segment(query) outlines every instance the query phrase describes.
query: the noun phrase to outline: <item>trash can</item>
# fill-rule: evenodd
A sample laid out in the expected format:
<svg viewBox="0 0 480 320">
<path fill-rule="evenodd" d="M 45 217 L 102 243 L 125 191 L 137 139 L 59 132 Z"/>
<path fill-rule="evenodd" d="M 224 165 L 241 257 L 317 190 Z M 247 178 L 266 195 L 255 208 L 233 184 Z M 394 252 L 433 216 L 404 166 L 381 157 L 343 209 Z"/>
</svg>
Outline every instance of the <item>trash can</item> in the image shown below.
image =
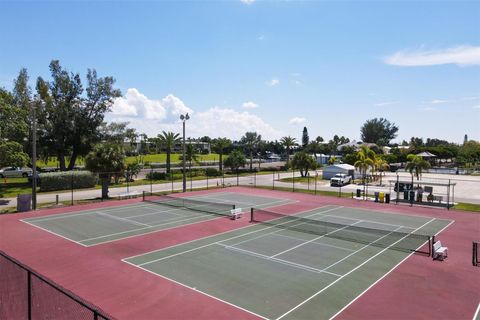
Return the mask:
<svg viewBox="0 0 480 320">
<path fill-rule="evenodd" d="M 380 192 L 379 195 L 379 201 L 380 203 L 384 203 L 384 198 L 385 194 L 384 192 Z"/>
<path fill-rule="evenodd" d="M 374 194 L 375 198 L 375 202 L 379 202 L 379 192 L 375 192 Z"/>
<path fill-rule="evenodd" d="M 359 198 L 361 197 L 361 189 L 356 189 L 356 197 Z"/>
<path fill-rule="evenodd" d="M 386 193 L 385 196 L 385 203 L 388 203 L 386 204 L 390 203 L 390 193 Z"/>
<path fill-rule="evenodd" d="M 21 194 L 17 195 L 17 212 L 23 212 L 30 211 L 31 209 L 32 198 L 32 194 Z"/>
<path fill-rule="evenodd" d="M 408 190 L 404 190 L 404 200 L 408 200 L 409 196 L 408 197 L 409 191 Z"/>
<path fill-rule="evenodd" d="M 413 203 L 415 199 L 415 190 L 414 192 L 413 190 L 409 192 L 409 199 L 411 203 Z"/>
</svg>

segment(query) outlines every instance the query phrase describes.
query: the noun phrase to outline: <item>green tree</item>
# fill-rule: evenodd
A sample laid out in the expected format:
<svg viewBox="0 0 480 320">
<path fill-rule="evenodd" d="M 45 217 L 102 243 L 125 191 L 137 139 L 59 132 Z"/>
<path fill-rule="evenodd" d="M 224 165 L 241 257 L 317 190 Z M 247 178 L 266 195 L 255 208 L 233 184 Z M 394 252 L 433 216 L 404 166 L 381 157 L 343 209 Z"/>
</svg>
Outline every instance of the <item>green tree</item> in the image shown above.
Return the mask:
<svg viewBox="0 0 480 320">
<path fill-rule="evenodd" d="M 19 167 L 23 167 L 29 163 L 29 158 L 27 154 L 23 150 L 22 145 L 17 142 L 13 141 L 4 141 L 0 140 L 0 167 L 11 166 Z"/>
<path fill-rule="evenodd" d="M 246 132 L 244 136 L 241 138 L 240 142 L 243 146 L 248 154 L 249 154 L 250 164 L 250 171 L 254 170 L 253 169 L 253 156 L 257 151 L 258 148 L 261 141 L 261 135 L 260 135 L 255 132 Z"/>
<path fill-rule="evenodd" d="M 102 198 L 108 197 L 108 185 L 113 175 L 115 179 L 115 183 L 118 183 L 119 178 L 124 175 L 125 165 L 125 154 L 121 145 L 107 142 L 95 145 L 93 149 L 85 158 L 85 165 L 88 170 L 98 173 L 100 178 L 102 181 Z"/>
<path fill-rule="evenodd" d="M 223 156 L 225 152 L 225 150 L 231 146 L 232 144 L 231 140 L 230 140 L 226 138 L 218 138 L 213 140 L 213 151 L 219 154 L 219 171 L 223 173 Z"/>
<path fill-rule="evenodd" d="M 337 162 L 337 158 L 334 156 L 332 156 L 328 161 L 329 164 L 332 165 L 336 163 Z"/>
<path fill-rule="evenodd" d="M 388 145 L 392 139 L 393 139 L 397 136 L 398 128 L 394 123 L 390 123 L 387 119 L 381 118 L 375 118 L 366 121 L 361 128 L 361 138 L 363 142 L 370 143 L 375 143 L 382 146 Z"/>
<path fill-rule="evenodd" d="M 191 172 L 192 163 L 198 163 L 198 159 L 197 150 L 194 144 L 192 143 L 190 143 L 186 145 L 185 159 L 184 160 L 188 162 L 189 166 L 189 172 Z"/>
<path fill-rule="evenodd" d="M 284 147 L 287 151 L 288 156 L 290 156 L 292 148 L 297 145 L 296 140 L 296 139 L 290 136 L 286 136 L 281 138 L 280 142 Z"/>
<path fill-rule="evenodd" d="M 380 185 L 382 185 L 383 180 L 383 176 L 385 173 L 385 171 L 389 169 L 389 165 L 387 161 L 381 157 L 377 156 L 375 158 L 374 165 L 375 169 L 380 173 Z"/>
<path fill-rule="evenodd" d="M 297 169 L 299 170 L 302 177 L 306 177 L 308 175 L 308 171 L 311 170 L 315 170 L 317 166 L 317 164 L 314 158 L 303 151 L 301 151 L 296 153 L 291 161 L 291 164 L 292 168 Z"/>
<path fill-rule="evenodd" d="M 407 157 L 408 162 L 405 168 L 408 172 L 409 171 L 412 177 L 412 185 L 413 183 L 413 177 L 416 176 L 418 182 L 421 176 L 423 171 L 428 169 L 431 167 L 430 166 L 429 162 L 425 160 L 421 157 L 417 155 L 413 154 L 409 154 Z"/>
<path fill-rule="evenodd" d="M 86 155 L 91 150 L 93 145 L 100 141 L 98 130 L 104 120 L 104 115 L 111 107 L 115 98 L 121 95 L 120 91 L 113 88 L 115 81 L 112 77 L 98 78 L 96 71 L 88 69 L 86 77 L 88 82 L 85 91 L 81 82 L 80 75 L 71 73 L 62 68 L 58 60 L 51 60 L 50 69 L 52 80 L 48 82 L 39 76 L 36 87 L 38 96 L 45 102 L 45 107 L 39 113 L 39 121 L 42 128 L 41 142 L 47 145 L 57 156 L 61 170 L 73 170 L 77 157 Z M 67 169 L 65 157 L 70 155 L 70 162 Z"/>
<path fill-rule="evenodd" d="M 238 173 L 239 168 L 245 166 L 246 162 L 246 159 L 244 154 L 238 150 L 233 150 L 229 155 L 224 161 L 224 165 L 230 168 L 232 172 L 234 172 Z"/>
<path fill-rule="evenodd" d="M 355 168 L 358 168 L 362 174 L 363 185 L 366 181 L 367 170 L 374 167 L 375 154 L 371 149 L 366 146 L 361 146 L 359 151 L 357 153 L 357 159 L 355 163 L 354 164 Z"/>
<path fill-rule="evenodd" d="M 302 137 L 302 146 L 304 149 L 307 148 L 307 147 L 309 143 L 309 137 L 307 127 L 305 127 L 303 128 Z"/>
<path fill-rule="evenodd" d="M 23 145 L 25 139 L 28 137 L 28 125 L 26 121 L 26 111 L 16 106 L 13 95 L 7 91 L 0 88 L 0 141 L 2 140 L 15 141 Z"/>
<path fill-rule="evenodd" d="M 458 160 L 459 164 L 464 165 L 469 164 L 474 166 L 480 164 L 480 142 L 474 141 L 475 140 L 470 140 L 466 142 L 459 148 L 457 162 Z"/>
<path fill-rule="evenodd" d="M 162 133 L 157 136 L 159 140 L 159 143 L 165 148 L 166 152 L 166 173 L 169 174 L 171 169 L 171 153 L 175 145 L 181 141 L 178 133 L 168 132 L 162 131 Z"/>
</svg>

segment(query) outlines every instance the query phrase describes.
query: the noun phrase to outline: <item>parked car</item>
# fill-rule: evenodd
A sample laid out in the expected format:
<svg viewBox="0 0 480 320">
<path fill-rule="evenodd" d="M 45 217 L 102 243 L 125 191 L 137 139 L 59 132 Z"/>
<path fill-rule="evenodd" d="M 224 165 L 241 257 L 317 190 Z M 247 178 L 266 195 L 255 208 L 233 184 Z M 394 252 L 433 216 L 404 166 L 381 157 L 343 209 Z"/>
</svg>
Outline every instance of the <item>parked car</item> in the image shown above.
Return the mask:
<svg viewBox="0 0 480 320">
<path fill-rule="evenodd" d="M 330 185 L 333 186 L 343 186 L 352 182 L 352 176 L 346 174 L 340 173 L 336 173 L 335 176 L 330 179 Z"/>
<path fill-rule="evenodd" d="M 402 192 L 406 191 L 413 190 L 412 184 L 408 183 L 395 183 L 394 190 L 396 192 Z"/>
<path fill-rule="evenodd" d="M 28 177 L 28 175 L 32 173 L 32 169 L 28 168 L 9 167 L 5 167 L 5 168 L 0 169 L 0 178 L 4 178 L 23 177 Z"/>
</svg>

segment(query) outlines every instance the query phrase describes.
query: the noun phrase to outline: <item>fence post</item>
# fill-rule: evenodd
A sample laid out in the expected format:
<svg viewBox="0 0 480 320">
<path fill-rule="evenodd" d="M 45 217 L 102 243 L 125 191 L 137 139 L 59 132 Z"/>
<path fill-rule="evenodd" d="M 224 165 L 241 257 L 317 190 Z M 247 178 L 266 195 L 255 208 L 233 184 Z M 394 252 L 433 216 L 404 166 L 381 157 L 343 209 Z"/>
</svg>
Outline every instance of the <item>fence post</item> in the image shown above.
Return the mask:
<svg viewBox="0 0 480 320">
<path fill-rule="evenodd" d="M 170 170 L 171 186 L 171 193 L 175 192 L 174 191 L 174 175 L 172 170 Z"/>
<path fill-rule="evenodd" d="M 275 172 L 273 172 L 272 186 L 272 190 L 275 190 Z"/>
<path fill-rule="evenodd" d="M 189 171 L 190 179 L 190 191 L 192 191 L 192 171 L 190 167 Z"/>
<path fill-rule="evenodd" d="M 71 204 L 73 207 L 74 201 L 74 191 L 73 187 L 74 189 L 73 180 L 73 171 L 71 174 Z"/>
<path fill-rule="evenodd" d="M 294 186 L 294 171 L 292 167 L 292 192 L 294 192 L 295 191 Z"/>
<path fill-rule="evenodd" d="M 257 174 L 255 170 L 254 175 L 254 187 L 256 187 L 256 176 Z"/>
<path fill-rule="evenodd" d="M 209 185 L 209 178 L 207 174 L 206 177 L 207 182 L 206 180 L 207 185 L 206 186 L 206 187 L 208 191 Z"/>
<path fill-rule="evenodd" d="M 317 195 L 317 186 L 318 174 L 316 171 L 315 180 L 315 195 Z"/>
<path fill-rule="evenodd" d="M 239 186 L 239 172 L 237 168 L 237 186 Z"/>
<path fill-rule="evenodd" d="M 310 191 L 310 171 L 307 175 L 307 190 Z"/>
<path fill-rule="evenodd" d="M 153 168 L 151 168 L 150 173 L 150 179 L 149 177 L 150 185 L 150 192 L 153 192 L 153 180 L 152 182 L 153 174 Z"/>
<path fill-rule="evenodd" d="M 399 192 L 399 176 L 397 172 L 397 179 L 396 186 L 397 190 L 396 194 L 397 192 L 396 199 L 396 204 L 398 204 Z"/>
<path fill-rule="evenodd" d="M 31 279 L 31 273 L 28 269 L 27 271 L 27 289 L 28 311 L 28 320 L 31 320 L 32 318 L 32 298 Z"/>
</svg>

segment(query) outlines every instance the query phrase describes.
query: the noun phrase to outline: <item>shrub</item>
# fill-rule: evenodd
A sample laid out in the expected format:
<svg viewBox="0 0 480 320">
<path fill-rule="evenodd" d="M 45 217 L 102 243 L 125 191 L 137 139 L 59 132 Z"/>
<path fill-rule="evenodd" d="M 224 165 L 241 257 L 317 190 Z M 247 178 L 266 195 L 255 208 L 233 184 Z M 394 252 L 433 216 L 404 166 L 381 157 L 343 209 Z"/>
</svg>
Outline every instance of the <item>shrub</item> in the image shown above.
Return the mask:
<svg viewBox="0 0 480 320">
<path fill-rule="evenodd" d="M 214 168 L 206 168 L 205 171 L 206 176 L 211 177 L 221 176 L 222 174 L 218 169 Z"/>
<path fill-rule="evenodd" d="M 149 180 L 167 180 L 167 176 L 165 172 L 149 172 L 148 174 L 147 172 L 146 179 Z"/>
<path fill-rule="evenodd" d="M 91 188 L 95 186 L 98 181 L 98 177 L 89 171 L 71 171 L 69 172 L 58 172 L 42 173 L 39 175 L 41 182 L 40 191 L 46 191 L 67 190 L 71 189 L 73 185 L 73 189 L 87 188 Z"/>
</svg>

